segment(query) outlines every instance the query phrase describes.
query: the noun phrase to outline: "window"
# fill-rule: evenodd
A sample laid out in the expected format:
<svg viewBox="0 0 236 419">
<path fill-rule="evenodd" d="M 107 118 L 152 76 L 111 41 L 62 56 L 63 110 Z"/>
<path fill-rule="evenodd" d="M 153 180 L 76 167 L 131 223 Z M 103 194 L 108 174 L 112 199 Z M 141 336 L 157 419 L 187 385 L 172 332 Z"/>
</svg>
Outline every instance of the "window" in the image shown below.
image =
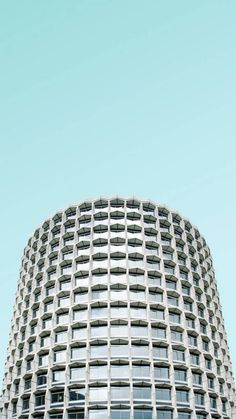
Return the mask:
<svg viewBox="0 0 236 419">
<path fill-rule="evenodd" d="M 151 320 L 164 320 L 164 310 L 158 310 L 152 309 L 151 308 L 150 313 Z"/>
<path fill-rule="evenodd" d="M 175 330 L 171 330 L 171 340 L 173 341 L 177 341 L 182 342 L 183 338 L 183 336 L 182 332 Z"/>
<path fill-rule="evenodd" d="M 85 388 L 80 388 L 78 389 L 70 389 L 69 392 L 69 401 L 83 401 L 85 398 Z"/>
<path fill-rule="evenodd" d="M 47 381 L 47 377 L 46 374 L 41 374 L 37 376 L 37 386 L 39 386 L 46 385 Z"/>
<path fill-rule="evenodd" d="M 95 338 L 106 337 L 108 336 L 108 328 L 107 326 L 103 326 L 97 325 L 99 326 L 92 326 L 91 329 L 91 338 Z"/>
<path fill-rule="evenodd" d="M 191 364 L 194 365 L 199 365 L 199 355 L 197 354 L 190 354 Z"/>
<path fill-rule="evenodd" d="M 111 410 L 111 419 L 130 419 L 130 412 L 129 410 L 125 410 L 121 409 L 123 410 Z"/>
<path fill-rule="evenodd" d="M 28 410 L 29 408 L 29 398 L 24 398 L 22 401 L 22 410 Z"/>
<path fill-rule="evenodd" d="M 35 405 L 36 407 L 45 405 L 45 394 L 39 394 L 41 395 L 36 395 L 35 398 Z"/>
<path fill-rule="evenodd" d="M 91 317 L 92 319 L 97 318 L 107 318 L 108 314 L 108 310 L 107 307 L 94 307 L 96 308 L 91 308 Z M 119 312 L 119 313 L 117 311 L 117 316 L 115 317 L 119 317 L 119 314 L 120 314 L 122 309 L 124 310 L 123 306 Z M 114 317 L 114 312 L 112 312 L 112 309 L 115 309 L 111 307 L 111 317 Z M 126 310 L 124 317 L 127 317 L 127 312 Z"/>
<path fill-rule="evenodd" d="M 167 358 L 168 356 L 167 348 L 165 347 L 160 347 L 154 346 L 153 349 L 153 357 L 156 358 Z"/>
<path fill-rule="evenodd" d="M 146 400 L 151 399 L 151 387 L 137 386 L 133 386 L 133 397 L 134 401 L 137 400 Z"/>
<path fill-rule="evenodd" d="M 203 406 L 204 404 L 204 394 L 200 393 L 195 393 L 195 405 Z"/>
<path fill-rule="evenodd" d="M 91 365 L 90 368 L 90 379 L 93 380 L 107 379 L 108 372 L 107 365 Z"/>
<path fill-rule="evenodd" d="M 71 360 L 74 360 L 82 358 L 86 358 L 87 352 L 86 346 L 80 347 L 75 347 L 71 349 Z"/>
<path fill-rule="evenodd" d="M 137 378 L 150 377 L 150 367 L 147 365 L 133 365 L 132 368 L 132 374 L 134 378 Z"/>
<path fill-rule="evenodd" d="M 63 331 L 61 332 L 57 332 L 56 335 L 56 342 L 58 343 L 67 342 L 68 338 L 68 333 L 67 331 Z"/>
<path fill-rule="evenodd" d="M 171 411 L 157 409 L 157 418 L 160 419 L 173 419 L 173 416 Z"/>
<path fill-rule="evenodd" d="M 168 299 L 168 304 L 175 306 L 178 306 L 179 305 L 178 298 L 170 296 L 168 296 L 167 301 Z"/>
<path fill-rule="evenodd" d="M 217 401 L 216 397 L 210 396 L 210 408 L 214 410 L 217 409 Z"/>
<path fill-rule="evenodd" d="M 131 336 L 134 337 L 147 337 L 148 335 L 148 328 L 145 326 L 131 326 Z"/>
<path fill-rule="evenodd" d="M 171 289 L 176 290 L 177 286 L 176 282 L 171 280 L 166 280 L 166 284 L 167 288 Z"/>
<path fill-rule="evenodd" d="M 188 403 L 189 399 L 189 394 L 187 390 L 176 390 L 176 392 L 177 402 L 186 403 Z"/>
<path fill-rule="evenodd" d="M 178 412 L 178 419 L 191 419 L 191 414 L 189 413 L 182 412 Z"/>
<path fill-rule="evenodd" d="M 71 284 L 71 282 L 69 281 L 61 281 L 60 284 L 60 290 L 66 291 L 64 290 L 70 290 Z"/>
<path fill-rule="evenodd" d="M 156 398 L 157 402 L 160 401 L 170 401 L 171 399 L 171 390 L 167 388 L 156 388 Z"/>
<path fill-rule="evenodd" d="M 43 347 L 50 346 L 51 342 L 51 340 L 50 335 L 48 336 L 42 337 L 41 340 L 41 347 Z"/>
<path fill-rule="evenodd" d="M 39 356 L 39 366 L 48 366 L 49 356 L 50 355 L 47 354 Z"/>
<path fill-rule="evenodd" d="M 200 385 L 202 384 L 202 375 L 199 373 L 193 373 L 192 376 L 193 380 L 193 384 Z"/>
<path fill-rule="evenodd" d="M 58 307 L 68 307 L 70 304 L 70 298 L 68 297 L 60 297 L 58 300 Z"/>
<path fill-rule="evenodd" d="M 104 402 L 108 400 L 108 391 L 107 387 L 90 387 L 89 390 L 89 398 L 90 402 L 94 402 L 96 401 L 100 402 L 104 401 Z"/>
<path fill-rule="evenodd" d="M 176 313 L 169 312 L 169 321 L 172 322 L 176 323 L 180 323 L 180 314 Z"/>
<path fill-rule="evenodd" d="M 129 374 L 129 366 L 125 364 L 119 364 L 117 365 L 111 365 L 111 378 L 128 378 Z"/>
<path fill-rule="evenodd" d="M 65 380 L 65 370 L 55 370 L 57 371 L 53 371 L 53 382 L 64 382 Z"/>
<path fill-rule="evenodd" d="M 156 380 L 168 380 L 169 378 L 169 368 L 167 367 L 161 367 L 161 366 L 159 367 L 155 366 L 154 369 L 154 375 Z"/>
<path fill-rule="evenodd" d="M 164 328 L 152 327 L 152 337 L 155 338 L 165 339 L 166 337 L 166 329 Z"/>
<path fill-rule="evenodd" d="M 51 395 L 51 404 L 56 404 L 65 402 L 64 401 L 64 392 L 60 392 L 62 391 L 58 392 L 53 392 Z"/>
<path fill-rule="evenodd" d="M 59 362 L 65 362 L 66 360 L 66 350 L 62 350 L 60 351 L 54 352 L 54 362 L 58 363 Z"/>
<path fill-rule="evenodd" d="M 65 324 L 69 322 L 69 316 L 66 312 L 66 314 L 61 314 L 57 315 L 57 324 Z"/>
<path fill-rule="evenodd" d="M 71 367 L 70 370 L 70 379 L 73 380 L 84 380 L 85 378 L 85 367 Z"/>
<path fill-rule="evenodd" d="M 181 361 L 181 362 L 185 361 L 185 354 L 183 350 L 173 349 L 173 360 L 176 361 Z"/>
<path fill-rule="evenodd" d="M 120 400 L 120 401 L 129 399 L 130 395 L 130 390 L 128 386 L 121 386 L 123 387 L 113 386 L 115 387 L 111 387 L 111 400 Z M 112 417 L 116 417 L 114 413 Z M 117 416 L 118 418 L 121 416 Z M 129 419 L 129 415 L 128 418 Z"/>
<path fill-rule="evenodd" d="M 26 379 L 25 382 L 25 384 L 24 389 L 27 390 L 31 389 L 31 377 L 30 379 Z M 19 383 L 18 386 L 19 388 Z"/>
<path fill-rule="evenodd" d="M 93 358 L 100 358 L 105 357 L 105 359 L 108 355 L 108 349 L 107 345 L 95 345 L 90 347 L 90 357 Z M 111 348 L 111 352 L 112 352 L 113 346 L 112 344 Z M 123 345 L 126 347 L 127 347 L 127 345 Z M 127 353 L 128 355 L 128 351 L 127 349 Z M 121 346 L 117 347 L 120 348 L 120 347 Z M 119 352 L 119 349 L 118 350 Z"/>
<path fill-rule="evenodd" d="M 187 380 L 187 374 L 186 370 L 177 369 L 176 368 L 174 372 L 175 374 L 175 381 L 186 382 Z"/>
<path fill-rule="evenodd" d="M 192 335 L 188 335 L 188 341 L 189 345 L 193 346 L 197 346 L 197 337 Z"/>
<path fill-rule="evenodd" d="M 132 345 L 131 348 L 131 352 L 133 357 L 141 357 L 139 358 L 148 357 L 149 355 L 149 346 L 147 345 Z"/>
</svg>

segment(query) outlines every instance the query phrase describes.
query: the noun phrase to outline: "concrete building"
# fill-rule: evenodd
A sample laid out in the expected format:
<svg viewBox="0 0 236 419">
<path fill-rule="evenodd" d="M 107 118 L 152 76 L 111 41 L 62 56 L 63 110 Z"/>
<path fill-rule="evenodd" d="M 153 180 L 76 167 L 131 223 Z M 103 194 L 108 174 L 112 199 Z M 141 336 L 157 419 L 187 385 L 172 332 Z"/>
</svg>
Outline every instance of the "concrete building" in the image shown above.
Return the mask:
<svg viewBox="0 0 236 419">
<path fill-rule="evenodd" d="M 235 394 L 231 365 L 217 287 L 210 252 L 205 240 L 190 222 L 165 206 L 135 198 L 125 199 L 121 197 L 107 198 L 103 197 L 71 206 L 48 219 L 36 230 L 25 248 L 13 316 L 3 387 L 2 408 L 1 418 L 40 419 L 152 419 L 235 419 Z"/>
</svg>

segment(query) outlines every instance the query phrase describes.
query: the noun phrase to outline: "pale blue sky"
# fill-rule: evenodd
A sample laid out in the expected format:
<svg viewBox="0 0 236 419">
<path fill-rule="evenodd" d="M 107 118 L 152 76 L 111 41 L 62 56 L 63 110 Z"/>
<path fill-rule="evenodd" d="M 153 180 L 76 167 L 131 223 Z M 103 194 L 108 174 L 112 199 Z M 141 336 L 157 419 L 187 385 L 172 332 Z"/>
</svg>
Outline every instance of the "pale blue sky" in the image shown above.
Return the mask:
<svg viewBox="0 0 236 419">
<path fill-rule="evenodd" d="M 0 366 L 4 364 L 11 315 L 22 252 L 28 238 L 39 224 L 58 209 L 88 197 L 107 194 L 135 195 L 162 202 L 177 210 L 197 225 L 211 247 L 234 367 L 236 372 L 236 317 L 235 312 L 236 278 L 234 263 L 235 258 L 236 214 L 235 182 L 236 122 L 236 0 L 219 1 L 215 0 L 164 0 L 93 0 L 43 0 L 36 2 L 29 0 L 1 2 L 0 9 L 0 79 L 1 199 L 0 284 L 1 329 L 0 336 Z"/>
</svg>

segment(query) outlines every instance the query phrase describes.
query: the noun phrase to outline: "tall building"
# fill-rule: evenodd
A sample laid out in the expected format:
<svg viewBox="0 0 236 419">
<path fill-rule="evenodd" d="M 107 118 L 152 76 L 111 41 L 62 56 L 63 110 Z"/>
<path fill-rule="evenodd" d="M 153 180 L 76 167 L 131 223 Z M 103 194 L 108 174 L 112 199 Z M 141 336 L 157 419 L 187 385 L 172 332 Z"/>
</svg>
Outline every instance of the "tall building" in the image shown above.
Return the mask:
<svg viewBox="0 0 236 419">
<path fill-rule="evenodd" d="M 231 365 L 219 298 L 209 248 L 197 229 L 187 220 L 164 206 L 134 198 L 126 199 L 115 197 L 110 199 L 101 198 L 75 205 L 57 213 L 38 228 L 29 240 L 24 252 L 13 317 L 3 387 L 2 418 L 39 419 L 157 419 L 236 419 L 235 404 L 235 394 Z"/>
</svg>

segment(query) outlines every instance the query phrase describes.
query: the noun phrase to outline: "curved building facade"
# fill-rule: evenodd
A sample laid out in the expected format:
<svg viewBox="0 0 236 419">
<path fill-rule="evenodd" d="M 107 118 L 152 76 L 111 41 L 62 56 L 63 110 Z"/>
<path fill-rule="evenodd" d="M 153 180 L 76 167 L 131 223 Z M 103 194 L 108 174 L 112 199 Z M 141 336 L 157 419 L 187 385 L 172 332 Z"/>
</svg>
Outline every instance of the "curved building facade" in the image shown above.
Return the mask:
<svg viewBox="0 0 236 419">
<path fill-rule="evenodd" d="M 2 418 L 39 419 L 191 419 L 235 418 L 235 394 L 231 365 L 219 298 L 209 248 L 197 229 L 187 220 L 164 206 L 134 198 L 126 199 L 115 197 L 111 198 L 100 198 L 69 207 L 45 221 L 29 240 L 24 252 L 14 311 L 3 385 Z"/>
</svg>

